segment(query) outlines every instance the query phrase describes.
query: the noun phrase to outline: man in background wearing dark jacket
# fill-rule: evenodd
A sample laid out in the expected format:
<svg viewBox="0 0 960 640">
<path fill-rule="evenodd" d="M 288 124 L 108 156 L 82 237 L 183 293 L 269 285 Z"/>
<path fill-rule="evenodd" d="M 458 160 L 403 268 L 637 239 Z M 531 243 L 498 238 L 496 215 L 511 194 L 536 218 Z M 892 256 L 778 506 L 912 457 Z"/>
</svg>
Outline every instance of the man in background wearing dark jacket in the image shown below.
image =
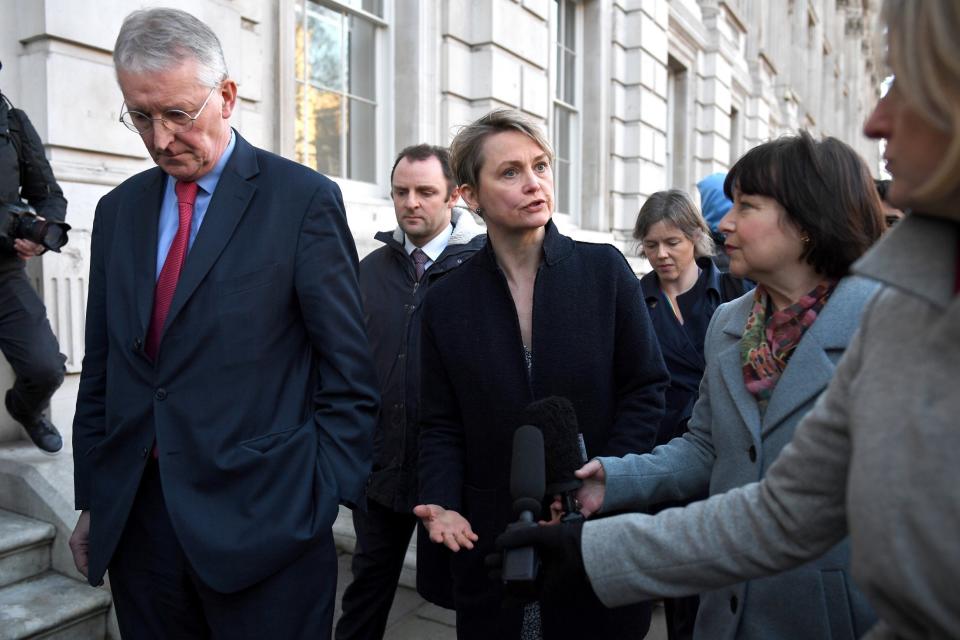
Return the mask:
<svg viewBox="0 0 960 640">
<path fill-rule="evenodd" d="M 444 148 L 422 144 L 405 148 L 396 159 L 391 175 L 391 190 L 398 226 L 393 232 L 380 232 L 374 237 L 385 244 L 360 262 L 360 284 L 366 322 L 382 394 L 382 403 L 376 432 L 373 470 L 367 488 L 367 513 L 352 512 L 357 541 L 352 563 L 353 582 L 347 587 L 342 600 L 343 613 L 336 628 L 336 640 L 382 638 L 410 539 L 418 521 L 411 511 L 417 503 L 417 471 L 421 304 L 432 283 L 467 260 L 484 244 L 486 237 L 466 209 L 454 208 L 459 196 L 449 164 L 449 152 Z M 422 537 L 417 559 L 418 589 L 427 600 L 451 608 L 447 551 Z"/>
<path fill-rule="evenodd" d="M 0 348 L 17 376 L 13 386 L 4 396 L 5 407 L 12 417 L 22 424 L 33 443 L 45 453 L 56 454 L 62 449 L 62 438 L 55 426 L 43 415 L 53 394 L 63 381 L 65 357 L 60 353 L 58 342 L 51 329 L 44 305 L 25 273 L 26 261 L 45 252 L 45 246 L 27 239 L 6 237 L 8 229 L 4 227 L 0 243 Z M 24 112 L 14 108 L 0 93 L 0 210 L 25 199 L 42 218 L 62 222 L 65 217 L 67 203 L 45 156 L 43 146 L 36 131 Z M 6 226 L 10 218 L 4 210 L 0 224 Z"/>
</svg>

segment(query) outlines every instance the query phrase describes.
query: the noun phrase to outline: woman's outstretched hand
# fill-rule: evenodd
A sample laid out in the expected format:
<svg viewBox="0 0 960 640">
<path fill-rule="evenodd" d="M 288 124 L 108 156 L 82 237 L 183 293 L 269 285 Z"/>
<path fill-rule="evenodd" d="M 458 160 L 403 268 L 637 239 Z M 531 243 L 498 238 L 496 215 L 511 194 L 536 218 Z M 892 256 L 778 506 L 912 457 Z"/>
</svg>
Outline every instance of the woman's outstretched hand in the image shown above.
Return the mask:
<svg viewBox="0 0 960 640">
<path fill-rule="evenodd" d="M 479 536 L 473 532 L 469 521 L 457 512 L 432 504 L 423 504 L 415 507 L 413 513 L 420 519 L 427 531 L 432 542 L 446 545 L 451 551 L 458 552 L 461 548 L 472 549 Z"/>
</svg>

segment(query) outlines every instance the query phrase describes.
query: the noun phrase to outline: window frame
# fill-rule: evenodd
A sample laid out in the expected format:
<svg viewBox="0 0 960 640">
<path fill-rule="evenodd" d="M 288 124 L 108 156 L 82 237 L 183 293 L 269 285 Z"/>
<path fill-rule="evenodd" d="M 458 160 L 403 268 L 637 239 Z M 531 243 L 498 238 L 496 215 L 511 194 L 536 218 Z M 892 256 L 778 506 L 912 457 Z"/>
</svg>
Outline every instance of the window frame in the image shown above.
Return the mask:
<svg viewBox="0 0 960 640">
<path fill-rule="evenodd" d="M 278 21 L 279 65 L 277 98 L 278 126 L 278 145 L 281 155 L 297 161 L 296 127 L 297 123 L 297 87 L 300 81 L 296 77 L 297 7 L 304 9 L 309 1 L 350 17 L 354 16 L 368 21 L 373 24 L 375 44 L 374 61 L 376 76 L 374 86 L 375 103 L 374 119 L 375 127 L 373 157 L 373 183 L 341 176 L 323 174 L 339 185 L 346 200 L 382 200 L 389 192 L 387 164 L 393 149 L 390 143 L 393 139 L 393 70 L 389 54 L 393 46 L 393 22 L 394 0 L 382 0 L 382 17 L 369 13 L 339 0 L 280 0 L 280 12 Z M 352 95 L 344 88 L 342 95 L 351 99 Z M 341 136 L 341 152 L 343 149 L 345 135 Z M 345 163 L 348 157 L 342 156 Z"/>
<path fill-rule="evenodd" d="M 554 153 L 558 158 L 558 125 L 557 110 L 562 109 L 570 115 L 568 132 L 569 154 L 567 159 L 569 168 L 568 184 L 570 204 L 570 211 L 562 211 L 559 207 L 559 195 L 556 185 L 557 172 L 555 171 L 555 191 L 554 216 L 561 220 L 580 226 L 583 217 L 581 197 L 582 167 L 582 137 L 584 42 L 584 3 L 577 0 L 550 0 L 550 51 L 549 76 L 550 108 L 548 116 L 550 141 L 554 148 Z M 573 70 L 575 86 L 573 91 L 575 103 L 571 104 L 558 97 L 557 92 L 561 82 L 567 82 L 563 65 L 558 65 L 558 50 L 561 45 L 557 36 L 565 26 L 563 10 L 567 4 L 573 4 L 575 21 L 573 50 L 574 60 Z M 560 167 L 555 159 L 555 169 Z M 553 8 L 560 5 L 555 14 Z"/>
</svg>

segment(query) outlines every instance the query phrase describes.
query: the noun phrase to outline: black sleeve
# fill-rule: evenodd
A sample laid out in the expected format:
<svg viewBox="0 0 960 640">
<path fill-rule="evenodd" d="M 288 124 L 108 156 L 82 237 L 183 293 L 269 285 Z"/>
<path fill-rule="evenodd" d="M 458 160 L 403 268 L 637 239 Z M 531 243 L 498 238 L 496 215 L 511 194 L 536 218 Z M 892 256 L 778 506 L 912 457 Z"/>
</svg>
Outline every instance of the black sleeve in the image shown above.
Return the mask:
<svg viewBox="0 0 960 640">
<path fill-rule="evenodd" d="M 78 511 L 90 509 L 91 484 L 95 470 L 93 465 L 94 451 L 106 434 L 106 402 L 107 364 L 109 345 L 106 314 L 107 304 L 106 286 L 107 260 L 106 252 L 112 243 L 113 224 L 116 218 L 116 201 L 105 197 L 98 202 L 92 228 L 89 280 L 85 321 L 85 351 L 83 359 L 72 432 L 74 463 L 75 507 Z"/>
<path fill-rule="evenodd" d="M 19 109 L 10 109 L 11 133 L 17 137 L 18 142 L 21 185 L 20 196 L 37 210 L 38 214 L 50 220 L 65 221 L 67 202 L 47 160 L 41 140 L 25 112 Z"/>
<path fill-rule="evenodd" d="M 372 463 L 373 437 L 377 419 L 380 396 L 364 322 L 358 278 L 358 260 L 353 238 L 349 228 L 340 190 L 334 183 L 327 181 L 317 189 L 302 222 L 296 253 L 295 286 L 304 322 L 316 355 L 316 388 L 313 395 L 314 416 L 319 444 L 318 455 L 332 474 L 335 485 L 326 487 L 338 495 L 341 503 L 351 508 L 362 503 L 365 485 Z"/>
<path fill-rule="evenodd" d="M 435 313 L 433 309 L 436 298 L 431 290 L 424 304 L 421 332 L 421 384 L 418 476 L 419 480 L 419 502 L 426 504 L 435 504 L 461 512 L 465 469 L 464 438 L 460 406 L 434 332 Z"/>
<path fill-rule="evenodd" d="M 664 410 L 664 394 L 669 378 L 643 297 L 639 281 L 621 255 L 615 267 L 618 280 L 616 308 L 616 346 L 614 356 L 617 408 L 610 436 L 601 454 L 607 456 L 621 456 L 631 453 L 645 453 L 653 449 Z"/>
</svg>

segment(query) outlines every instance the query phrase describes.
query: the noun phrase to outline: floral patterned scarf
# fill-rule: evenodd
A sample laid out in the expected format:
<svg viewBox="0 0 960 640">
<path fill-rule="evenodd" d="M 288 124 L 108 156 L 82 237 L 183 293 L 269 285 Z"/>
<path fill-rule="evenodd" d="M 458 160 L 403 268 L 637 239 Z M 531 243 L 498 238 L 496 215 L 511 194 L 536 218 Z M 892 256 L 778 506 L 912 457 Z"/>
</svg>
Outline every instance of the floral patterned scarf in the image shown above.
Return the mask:
<svg viewBox="0 0 960 640">
<path fill-rule="evenodd" d="M 762 416 L 779 379 L 789 359 L 805 332 L 814 322 L 837 285 L 837 280 L 826 280 L 785 309 L 769 314 L 769 295 L 761 284 L 756 287 L 753 307 L 747 321 L 740 345 L 744 382 L 747 389 L 756 399 Z"/>
</svg>

